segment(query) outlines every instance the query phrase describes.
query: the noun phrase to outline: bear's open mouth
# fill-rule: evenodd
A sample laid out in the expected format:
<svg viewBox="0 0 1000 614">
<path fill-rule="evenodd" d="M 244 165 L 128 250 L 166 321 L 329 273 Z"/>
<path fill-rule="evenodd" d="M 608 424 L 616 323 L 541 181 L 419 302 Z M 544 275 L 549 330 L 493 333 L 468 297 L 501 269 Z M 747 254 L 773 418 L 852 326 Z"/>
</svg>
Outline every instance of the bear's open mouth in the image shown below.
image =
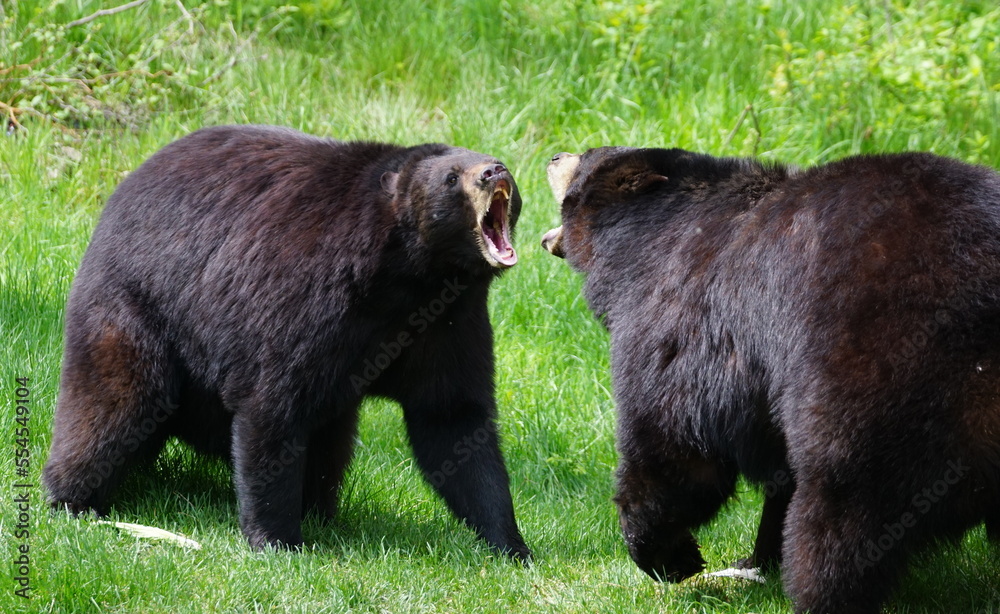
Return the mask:
<svg viewBox="0 0 1000 614">
<path fill-rule="evenodd" d="M 508 212 L 511 189 L 509 182 L 504 179 L 499 179 L 496 183 L 490 204 L 480 223 L 482 238 L 492 265 L 496 267 L 510 267 L 517 263 L 517 255 L 511 243 L 509 233 Z"/>
</svg>

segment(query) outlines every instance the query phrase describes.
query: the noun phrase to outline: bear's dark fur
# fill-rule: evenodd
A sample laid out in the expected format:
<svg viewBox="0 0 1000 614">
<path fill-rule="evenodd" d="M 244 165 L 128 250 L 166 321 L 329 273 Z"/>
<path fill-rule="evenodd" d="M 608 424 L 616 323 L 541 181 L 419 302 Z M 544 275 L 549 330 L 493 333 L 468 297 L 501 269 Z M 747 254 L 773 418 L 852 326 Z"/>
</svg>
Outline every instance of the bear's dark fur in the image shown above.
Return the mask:
<svg viewBox="0 0 1000 614">
<path fill-rule="evenodd" d="M 300 517 L 309 507 L 332 516 L 354 442 L 359 403 L 365 395 L 383 395 L 401 403 L 417 463 L 451 509 L 494 548 L 523 559 L 530 556 L 517 528 L 495 421 L 493 340 L 486 299 L 491 280 L 517 260 L 509 239 L 522 205 L 512 176 L 496 158 L 436 143 L 408 148 L 376 143 L 341 143 L 275 127 L 244 126 L 204 129 L 165 147 L 126 179 L 109 199 L 75 279 L 67 307 L 65 356 L 52 447 L 43 475 L 53 504 L 105 513 L 111 491 L 138 458 L 154 456 L 168 437 L 179 436 L 199 449 L 232 457 L 242 528 L 252 546 L 301 544 Z"/>
<path fill-rule="evenodd" d="M 620 459 L 616 500 L 625 539 L 635 563 L 652 576 L 676 582 L 701 570 L 704 563 L 691 530 L 710 521 L 733 493 L 738 474 L 764 486 L 767 495 L 754 553 L 744 566 L 782 566 L 784 584 L 799 613 L 876 613 L 904 568 L 908 555 L 939 538 L 955 538 L 983 520 L 994 537 L 1000 529 L 1000 177 L 994 171 L 927 154 L 861 156 L 802 171 L 740 159 L 720 159 L 673 149 L 598 148 L 581 155 L 558 154 L 549 165 L 550 182 L 561 205 L 562 226 L 546 234 L 543 244 L 586 275 L 585 296 L 610 331 Z"/>
</svg>

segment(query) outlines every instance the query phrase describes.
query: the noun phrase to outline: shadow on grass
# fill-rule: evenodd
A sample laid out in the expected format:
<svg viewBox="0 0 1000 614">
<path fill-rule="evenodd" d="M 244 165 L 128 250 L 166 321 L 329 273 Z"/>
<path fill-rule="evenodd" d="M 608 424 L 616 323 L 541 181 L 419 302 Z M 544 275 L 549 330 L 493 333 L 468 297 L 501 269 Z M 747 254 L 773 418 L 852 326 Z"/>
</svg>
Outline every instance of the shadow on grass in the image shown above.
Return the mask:
<svg viewBox="0 0 1000 614">
<path fill-rule="evenodd" d="M 171 440 L 156 460 L 136 465 L 112 497 L 111 515 L 119 520 L 166 528 L 195 525 L 240 537 L 238 501 L 232 483 L 232 472 L 228 462 L 222 459 L 199 453 L 177 440 Z M 307 547 L 337 557 L 345 553 L 366 558 L 383 558 L 386 550 L 414 556 L 425 555 L 434 551 L 466 551 L 476 549 L 478 543 L 473 532 L 451 517 L 441 501 L 440 513 L 435 512 L 430 518 L 418 518 L 414 512 L 392 508 L 389 503 L 378 500 L 350 487 L 349 476 L 338 515 L 331 520 L 310 512 L 303 520 L 303 535 Z M 494 554 L 486 547 L 482 546 L 484 557 Z"/>
<path fill-rule="evenodd" d="M 991 614 L 1000 611 L 1000 543 L 990 543 L 986 536 L 985 529 L 981 526 L 969 532 L 959 543 L 949 543 L 929 550 L 911 559 L 908 571 L 890 603 L 890 611 L 909 614 L 946 612 L 958 614 Z"/>
<path fill-rule="evenodd" d="M 340 558 L 344 556 L 366 560 L 381 560 L 391 553 L 395 557 L 418 558 L 426 556 L 442 556 L 442 553 L 453 552 L 466 554 L 480 551 L 483 557 L 495 555 L 485 544 L 479 543 L 470 529 L 460 526 L 446 518 L 436 517 L 422 521 L 410 513 L 391 509 L 377 504 L 347 505 L 331 520 L 315 514 L 308 514 L 303 525 L 303 533 L 306 543 L 312 545 L 317 552 Z"/>
<path fill-rule="evenodd" d="M 186 445 L 175 440 L 168 443 L 155 461 L 142 462 L 133 467 L 125 481 L 117 489 L 112 500 L 112 512 L 125 520 L 134 519 L 138 522 L 146 521 L 155 526 L 169 526 L 179 522 L 182 517 L 193 518 L 200 524 L 226 523 L 238 530 L 238 507 L 231 480 L 231 471 L 226 460 L 198 453 Z"/>
</svg>

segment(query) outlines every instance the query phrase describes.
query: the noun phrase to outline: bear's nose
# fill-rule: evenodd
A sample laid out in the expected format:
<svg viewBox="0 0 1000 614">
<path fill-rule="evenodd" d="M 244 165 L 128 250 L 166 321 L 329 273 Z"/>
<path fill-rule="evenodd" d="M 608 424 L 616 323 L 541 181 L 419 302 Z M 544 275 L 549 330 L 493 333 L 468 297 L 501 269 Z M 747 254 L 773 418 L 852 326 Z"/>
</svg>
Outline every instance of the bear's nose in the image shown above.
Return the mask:
<svg viewBox="0 0 1000 614">
<path fill-rule="evenodd" d="M 501 164 L 496 164 L 492 165 L 488 165 L 481 173 L 480 178 L 481 181 L 487 181 L 506 172 L 507 170 L 505 166 Z"/>
</svg>

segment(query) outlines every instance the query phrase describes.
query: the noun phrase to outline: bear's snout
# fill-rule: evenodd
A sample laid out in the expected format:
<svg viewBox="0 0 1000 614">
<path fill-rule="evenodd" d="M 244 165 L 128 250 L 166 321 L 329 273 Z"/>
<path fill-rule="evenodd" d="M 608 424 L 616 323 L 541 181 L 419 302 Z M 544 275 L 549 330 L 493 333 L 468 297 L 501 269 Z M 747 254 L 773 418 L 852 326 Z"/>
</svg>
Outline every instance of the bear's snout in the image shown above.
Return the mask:
<svg viewBox="0 0 1000 614">
<path fill-rule="evenodd" d="M 631 558 L 640 569 L 655 580 L 664 582 L 677 583 L 702 571 L 706 567 L 695 538 L 687 531 L 680 534 L 667 536 L 661 535 L 649 540 L 626 540 Z"/>
<path fill-rule="evenodd" d="M 542 246 L 551 254 L 560 258 L 564 258 L 565 256 L 562 245 L 563 226 L 559 226 L 548 231 L 543 236 L 541 242 Z"/>
<path fill-rule="evenodd" d="M 486 183 L 490 181 L 495 180 L 504 175 L 509 174 L 506 167 L 502 164 L 499 163 L 488 165 L 481 171 L 479 179 L 481 182 Z"/>
</svg>

